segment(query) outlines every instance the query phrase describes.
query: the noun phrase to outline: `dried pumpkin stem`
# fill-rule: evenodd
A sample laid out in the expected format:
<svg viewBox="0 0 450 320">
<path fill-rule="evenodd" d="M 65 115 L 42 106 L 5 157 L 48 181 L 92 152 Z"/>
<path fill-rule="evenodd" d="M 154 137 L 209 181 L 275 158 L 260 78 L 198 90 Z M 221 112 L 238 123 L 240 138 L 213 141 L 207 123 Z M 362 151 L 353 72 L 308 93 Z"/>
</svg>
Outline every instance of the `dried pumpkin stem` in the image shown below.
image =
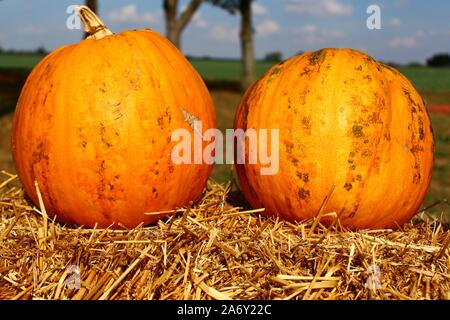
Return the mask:
<svg viewBox="0 0 450 320">
<path fill-rule="evenodd" d="M 89 7 L 83 5 L 77 6 L 77 12 L 84 26 L 85 32 L 90 35 L 86 39 L 91 39 L 98 40 L 103 38 L 109 35 L 112 35 L 112 33 L 105 25 L 100 19 Z"/>
</svg>

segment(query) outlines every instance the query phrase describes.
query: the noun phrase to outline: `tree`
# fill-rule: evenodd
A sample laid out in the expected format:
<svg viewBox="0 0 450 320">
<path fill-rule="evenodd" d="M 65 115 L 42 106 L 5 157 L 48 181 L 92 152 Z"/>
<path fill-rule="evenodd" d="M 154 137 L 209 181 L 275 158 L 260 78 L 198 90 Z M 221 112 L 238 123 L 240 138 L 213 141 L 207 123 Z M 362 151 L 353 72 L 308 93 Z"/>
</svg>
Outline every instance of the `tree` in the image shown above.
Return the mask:
<svg viewBox="0 0 450 320">
<path fill-rule="evenodd" d="M 45 47 L 41 46 L 39 47 L 35 50 L 35 52 L 36 54 L 41 55 L 46 55 L 47 53 L 47 49 L 46 51 Z"/>
<path fill-rule="evenodd" d="M 85 5 L 90 8 L 93 12 L 97 14 L 98 12 L 98 1 L 96 0 L 86 0 Z M 85 32 L 84 34 L 84 38 L 86 38 L 90 35 L 89 34 Z"/>
<path fill-rule="evenodd" d="M 191 0 L 184 10 L 184 11 L 178 14 L 178 0 L 163 0 L 163 8 L 165 13 L 166 27 L 166 35 L 169 40 L 177 47 L 181 50 L 181 35 L 184 30 L 192 18 L 195 13 L 203 2 L 203 0 Z"/>
<path fill-rule="evenodd" d="M 240 33 L 240 40 L 242 63 L 242 80 L 241 85 L 244 90 L 249 87 L 256 78 L 254 46 L 253 41 L 253 35 L 252 6 L 251 7 L 252 0 L 209 0 L 209 2 L 226 10 L 232 14 L 239 12 L 241 16 Z"/>
<path fill-rule="evenodd" d="M 433 55 L 431 58 L 427 59 L 427 66 L 434 67 L 450 67 L 450 55 L 447 53 L 440 53 Z"/>
<path fill-rule="evenodd" d="M 252 19 L 251 0 L 240 0 L 241 26 L 240 34 L 241 40 L 241 46 L 243 66 L 243 72 L 242 85 L 243 89 L 248 88 L 253 82 L 256 78 L 255 63 L 255 59 L 253 37 L 253 24 Z"/>
<path fill-rule="evenodd" d="M 282 52 L 277 51 L 275 52 L 270 52 L 265 55 L 264 60 L 270 62 L 275 62 L 277 63 L 282 61 L 283 57 L 283 56 Z"/>
</svg>

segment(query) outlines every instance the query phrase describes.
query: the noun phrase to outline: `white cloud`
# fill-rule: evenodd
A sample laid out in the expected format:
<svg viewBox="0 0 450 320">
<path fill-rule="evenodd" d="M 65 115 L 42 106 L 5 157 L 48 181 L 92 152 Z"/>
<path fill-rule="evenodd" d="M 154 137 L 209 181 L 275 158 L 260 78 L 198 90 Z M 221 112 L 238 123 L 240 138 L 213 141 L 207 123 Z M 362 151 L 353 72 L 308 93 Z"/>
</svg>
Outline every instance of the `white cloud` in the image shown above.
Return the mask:
<svg viewBox="0 0 450 320">
<path fill-rule="evenodd" d="M 389 25 L 392 27 L 400 27 L 402 25 L 402 21 L 398 18 L 394 18 L 389 21 Z"/>
<path fill-rule="evenodd" d="M 207 28 L 209 25 L 209 23 L 205 20 L 200 12 L 196 12 L 193 17 L 192 20 L 193 25 L 198 28 Z"/>
<path fill-rule="evenodd" d="M 41 36 L 45 34 L 46 33 L 44 29 L 34 26 L 26 26 L 17 30 L 17 33 L 21 35 L 30 36 Z"/>
<path fill-rule="evenodd" d="M 447 37 L 445 36 L 450 36 L 450 30 L 443 30 L 438 32 L 435 30 L 424 30 L 420 29 L 415 33 L 415 37 L 417 38 L 432 37 L 442 36 Z"/>
<path fill-rule="evenodd" d="M 302 31 L 306 33 L 315 33 L 317 29 L 316 25 L 308 24 L 304 26 L 301 28 L 301 32 Z"/>
<path fill-rule="evenodd" d="M 237 27 L 231 28 L 229 26 L 221 25 L 215 25 L 211 30 L 209 35 L 212 39 L 217 41 L 232 42 L 238 42 L 239 36 L 238 38 L 239 31 Z"/>
<path fill-rule="evenodd" d="M 299 28 L 293 30 L 293 33 L 299 35 L 313 35 L 318 37 L 339 38 L 345 37 L 345 33 L 341 31 L 337 30 L 319 30 L 316 25 L 311 24 L 307 24 Z"/>
<path fill-rule="evenodd" d="M 257 2 L 253 1 L 252 4 L 252 11 L 255 15 L 262 16 L 267 15 L 268 11 L 266 7 L 261 4 Z"/>
<path fill-rule="evenodd" d="M 416 36 L 419 37 L 424 37 L 426 35 L 425 31 L 421 30 L 419 30 L 416 32 Z"/>
<path fill-rule="evenodd" d="M 137 8 L 135 4 L 128 4 L 116 10 L 112 11 L 107 14 L 107 18 L 112 22 L 125 23 L 144 23 L 148 25 L 159 25 L 162 17 L 162 13 L 160 11 L 156 12 L 146 12 L 140 13 Z"/>
<path fill-rule="evenodd" d="M 367 47 L 363 46 L 357 46 L 355 49 L 362 52 L 367 53 L 369 50 Z"/>
<path fill-rule="evenodd" d="M 394 2 L 394 6 L 397 8 L 404 8 L 409 5 L 410 0 L 395 0 Z"/>
<path fill-rule="evenodd" d="M 301 14 L 305 14 L 315 16 L 331 16 L 329 15 L 347 16 L 351 14 L 353 10 L 352 5 L 343 3 L 339 0 L 288 0 L 284 7 L 285 12 L 290 13 Z"/>
<path fill-rule="evenodd" d="M 318 45 L 322 43 L 327 43 L 327 41 L 335 39 L 340 39 L 345 38 L 345 33 L 339 30 L 319 30 L 316 25 L 311 24 L 307 24 L 303 26 L 292 31 L 295 36 L 299 37 L 300 41 L 310 45 Z"/>
<path fill-rule="evenodd" d="M 388 47 L 391 48 L 412 48 L 417 46 L 417 39 L 413 36 L 410 36 L 406 37 L 398 37 L 391 39 L 388 43 Z"/>
<path fill-rule="evenodd" d="M 345 33 L 341 31 L 337 30 L 326 30 L 322 31 L 321 35 L 326 38 L 332 38 L 336 39 L 339 38 L 343 38 L 345 37 Z"/>
<path fill-rule="evenodd" d="M 278 23 L 274 20 L 266 20 L 261 23 L 256 25 L 256 34 L 259 36 L 268 36 L 277 33 L 281 30 L 281 28 Z"/>
</svg>

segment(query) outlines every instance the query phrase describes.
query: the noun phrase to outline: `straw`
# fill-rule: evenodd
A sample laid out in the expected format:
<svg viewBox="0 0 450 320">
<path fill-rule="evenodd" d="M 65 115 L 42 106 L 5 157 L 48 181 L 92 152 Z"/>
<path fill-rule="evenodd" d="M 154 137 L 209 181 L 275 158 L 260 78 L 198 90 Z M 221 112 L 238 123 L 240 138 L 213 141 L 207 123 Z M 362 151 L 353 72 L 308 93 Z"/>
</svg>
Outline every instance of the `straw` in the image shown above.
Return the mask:
<svg viewBox="0 0 450 320">
<path fill-rule="evenodd" d="M 417 217 L 398 230 L 362 230 L 356 232 L 345 230 L 339 224 L 339 213 L 327 212 L 326 203 L 333 193 L 331 189 L 318 214 L 332 223 L 326 226 L 318 219 L 295 223 L 262 216 L 264 208 L 244 210 L 245 205 L 234 207 L 228 201 L 228 193 L 232 191 L 232 184 L 222 185 L 210 181 L 201 198 L 189 206 L 165 212 L 170 216 L 150 226 L 139 226 L 130 230 L 93 229 L 71 227 L 54 221 L 54 217 L 48 216 L 37 183 L 36 188 L 39 202 L 37 207 L 28 201 L 15 175 L 3 172 L 0 177 L 0 299 L 72 299 L 76 300 L 187 299 L 378 299 L 450 299 L 450 234 L 437 221 L 422 221 Z"/>
</svg>

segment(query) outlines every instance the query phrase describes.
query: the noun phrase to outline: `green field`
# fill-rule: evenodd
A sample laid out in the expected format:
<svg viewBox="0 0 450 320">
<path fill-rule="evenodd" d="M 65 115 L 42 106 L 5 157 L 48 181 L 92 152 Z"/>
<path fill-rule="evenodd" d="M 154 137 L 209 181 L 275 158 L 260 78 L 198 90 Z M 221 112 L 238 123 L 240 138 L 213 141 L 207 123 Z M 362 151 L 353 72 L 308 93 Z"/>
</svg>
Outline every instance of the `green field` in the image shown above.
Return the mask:
<svg viewBox="0 0 450 320">
<path fill-rule="evenodd" d="M 4 53 L 0 53 L 0 69 L 22 69 L 29 70 L 33 68 L 44 56 L 35 54 L 26 54 Z"/>
<path fill-rule="evenodd" d="M 422 92 L 433 93 L 450 92 L 450 68 L 408 67 L 397 67 L 407 78 L 411 80 L 417 89 Z M 198 59 L 194 59 L 190 61 L 206 81 L 216 81 L 220 80 L 231 81 L 239 81 L 240 77 L 241 67 L 239 61 L 204 60 Z M 263 61 L 258 61 L 256 67 L 257 75 L 262 76 L 272 65 L 272 63 Z"/>
<path fill-rule="evenodd" d="M 192 59 L 191 62 L 196 69 L 202 76 L 206 81 L 239 81 L 241 76 L 241 65 L 239 61 L 231 60 L 214 60 L 196 59 Z M 262 76 L 273 64 L 272 62 L 258 61 L 256 65 L 256 72 L 258 76 Z"/>
<path fill-rule="evenodd" d="M 399 71 L 403 73 L 407 78 L 411 80 L 417 89 L 422 92 L 450 92 L 450 68 L 441 68 L 419 67 L 398 67 Z"/>
<path fill-rule="evenodd" d="M 398 67 L 399 70 L 411 80 L 416 87 L 424 96 L 429 102 L 438 103 L 450 103 L 450 68 L 407 67 Z M 205 80 L 207 82 L 239 82 L 241 74 L 241 66 L 239 61 L 235 60 L 224 60 L 202 59 L 195 58 L 190 61 Z M 0 69 L 19 69 L 30 70 L 44 56 L 33 54 L 6 54 L 4 53 L 0 55 Z M 264 61 L 258 61 L 256 67 L 257 75 L 261 76 L 271 67 L 273 63 Z"/>
</svg>

